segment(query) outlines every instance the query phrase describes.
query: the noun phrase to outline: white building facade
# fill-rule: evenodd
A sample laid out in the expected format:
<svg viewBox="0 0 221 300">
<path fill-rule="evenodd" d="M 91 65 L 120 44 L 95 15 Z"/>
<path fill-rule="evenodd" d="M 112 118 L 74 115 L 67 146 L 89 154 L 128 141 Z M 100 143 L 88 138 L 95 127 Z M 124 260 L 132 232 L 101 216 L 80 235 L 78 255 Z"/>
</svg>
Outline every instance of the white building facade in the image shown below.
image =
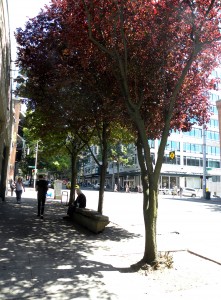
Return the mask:
<svg viewBox="0 0 221 300">
<path fill-rule="evenodd" d="M 172 189 L 176 186 L 193 188 L 197 190 L 199 196 L 203 196 L 203 179 L 206 178 L 206 189 L 211 192 L 211 195 L 217 195 L 221 196 L 221 179 L 220 156 L 220 148 L 219 125 L 217 103 L 220 103 L 220 119 L 221 117 L 221 111 L 220 92 L 217 85 L 214 89 L 210 91 L 210 99 L 212 116 L 209 123 L 204 126 L 194 126 L 190 132 L 174 132 L 169 136 L 166 149 L 159 182 L 159 189 Z M 136 153 L 134 151 L 134 165 L 129 167 L 119 164 L 119 175 L 116 162 L 110 162 L 107 170 L 106 183 L 108 187 L 112 188 L 114 183 L 117 183 L 124 188 L 127 182 L 132 190 L 141 185 L 140 168 L 138 162 Z M 90 161 L 83 167 L 84 179 L 92 184 L 99 182 L 99 169 L 91 156 Z M 159 144 L 159 140 L 155 140 L 150 142 L 153 163 L 157 157 L 158 148 Z M 211 76 L 217 78 L 221 78 L 221 70 L 216 69 Z M 168 153 L 175 150 L 175 159 L 171 160 Z M 95 147 L 94 150 L 97 155 L 98 147 Z"/>
</svg>

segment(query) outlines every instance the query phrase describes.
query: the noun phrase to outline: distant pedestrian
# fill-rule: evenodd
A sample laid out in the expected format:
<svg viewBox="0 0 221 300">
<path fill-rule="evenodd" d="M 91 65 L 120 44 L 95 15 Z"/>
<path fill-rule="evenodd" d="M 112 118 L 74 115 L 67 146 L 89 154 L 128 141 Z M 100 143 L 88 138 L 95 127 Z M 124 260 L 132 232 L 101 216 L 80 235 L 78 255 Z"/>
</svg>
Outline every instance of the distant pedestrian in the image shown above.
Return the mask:
<svg viewBox="0 0 221 300">
<path fill-rule="evenodd" d="M 126 182 L 125 189 L 127 194 L 129 191 L 129 186 Z"/>
<path fill-rule="evenodd" d="M 20 178 L 19 176 L 15 185 L 16 199 L 18 204 L 19 203 L 20 205 L 21 201 L 21 197 L 23 190 L 25 193 L 25 188 L 23 184 L 21 176 Z"/>
<path fill-rule="evenodd" d="M 117 192 L 118 191 L 117 186 L 117 184 L 115 184 L 114 187 L 114 192 Z"/>
<path fill-rule="evenodd" d="M 14 192 L 16 185 L 15 187 L 15 183 L 13 179 L 10 179 L 9 183 L 10 185 L 11 192 L 11 196 L 13 196 L 13 192 Z"/>
<path fill-rule="evenodd" d="M 183 188 L 181 186 L 179 191 L 180 197 L 182 197 L 183 192 Z"/>
<path fill-rule="evenodd" d="M 172 195 L 174 196 L 178 194 L 178 190 L 177 186 L 174 186 L 173 190 L 172 191 Z"/>
<path fill-rule="evenodd" d="M 45 180 L 43 176 L 44 175 L 39 175 L 39 179 L 36 183 L 37 198 L 38 202 L 38 211 L 37 216 L 39 217 L 40 215 L 42 220 L 43 219 L 45 203 L 46 199 L 46 197 L 48 189 L 48 181 Z"/>
</svg>

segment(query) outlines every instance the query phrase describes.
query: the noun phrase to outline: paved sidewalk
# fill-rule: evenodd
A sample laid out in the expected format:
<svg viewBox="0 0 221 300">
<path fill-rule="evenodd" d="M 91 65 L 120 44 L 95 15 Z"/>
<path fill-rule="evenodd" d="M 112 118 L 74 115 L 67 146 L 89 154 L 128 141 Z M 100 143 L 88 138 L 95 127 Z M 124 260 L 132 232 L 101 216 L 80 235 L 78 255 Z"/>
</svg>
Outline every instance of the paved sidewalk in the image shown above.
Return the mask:
<svg viewBox="0 0 221 300">
<path fill-rule="evenodd" d="M 130 232 L 111 222 L 103 233 L 96 235 L 61 218 L 66 214 L 67 207 L 59 201 L 47 200 L 44 220 L 39 219 L 36 215 L 37 209 L 37 200 L 32 198 L 23 198 L 21 205 L 16 203 L 15 197 L 7 197 L 5 202 L 0 202 L 0 232 L 1 236 L 0 243 L 0 300 L 14 299 L 18 300 L 23 299 L 34 300 L 41 299 L 45 300 L 94 299 L 108 299 L 112 300 L 119 299 L 158 299 L 162 297 L 166 299 L 201 299 L 206 295 L 214 300 L 221 299 L 221 266 L 183 251 L 174 252 L 174 266 L 173 270 L 157 271 L 145 276 L 131 271 L 129 266 L 142 258 L 144 241 L 141 235 Z M 164 244 L 160 236 L 159 244 Z M 28 190 L 24 197 L 29 197 Z"/>
</svg>

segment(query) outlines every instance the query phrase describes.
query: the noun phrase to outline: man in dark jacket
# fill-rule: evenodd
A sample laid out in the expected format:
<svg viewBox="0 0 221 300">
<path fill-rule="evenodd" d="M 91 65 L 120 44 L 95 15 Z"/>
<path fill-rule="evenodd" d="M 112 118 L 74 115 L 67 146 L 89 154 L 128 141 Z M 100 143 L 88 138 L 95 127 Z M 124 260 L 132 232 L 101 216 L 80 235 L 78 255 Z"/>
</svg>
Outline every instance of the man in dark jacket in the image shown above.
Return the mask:
<svg viewBox="0 0 221 300">
<path fill-rule="evenodd" d="M 80 185 L 76 185 L 75 188 L 75 190 L 78 196 L 77 197 L 75 201 L 74 200 L 74 205 L 75 207 L 84 208 L 86 207 L 86 197 L 82 192 L 79 186 Z"/>
<path fill-rule="evenodd" d="M 63 217 L 63 219 L 71 219 L 75 210 L 77 209 L 75 208 L 85 208 L 86 206 L 86 197 L 82 192 L 79 186 L 80 185 L 75 185 L 75 190 L 78 196 L 77 196 L 76 200 L 75 200 L 73 205 L 70 205 L 67 212 L 67 216 Z"/>
<path fill-rule="evenodd" d="M 38 193 L 37 192 L 38 206 L 38 212 L 37 216 L 41 216 L 41 219 L 43 219 L 44 211 L 44 209 L 46 198 L 48 187 L 48 182 L 44 179 L 43 175 L 39 175 L 39 179 L 36 183 L 36 190 Z"/>
</svg>

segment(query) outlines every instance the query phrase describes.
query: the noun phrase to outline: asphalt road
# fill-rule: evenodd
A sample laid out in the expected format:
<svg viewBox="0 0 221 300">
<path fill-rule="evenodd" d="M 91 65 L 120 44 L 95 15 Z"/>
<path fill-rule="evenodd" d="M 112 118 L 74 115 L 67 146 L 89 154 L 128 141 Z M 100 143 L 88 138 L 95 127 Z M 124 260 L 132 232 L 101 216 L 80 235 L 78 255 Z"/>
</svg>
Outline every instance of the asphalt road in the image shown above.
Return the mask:
<svg viewBox="0 0 221 300">
<path fill-rule="evenodd" d="M 201 198 L 181 197 L 169 195 L 159 195 L 158 219 L 157 224 L 157 236 L 159 241 L 158 246 L 160 250 L 175 250 L 186 249 L 207 258 L 221 263 L 221 199 L 217 198 L 211 198 L 211 200 L 205 200 Z M 108 215 L 112 222 L 131 232 L 144 235 L 143 208 L 142 210 L 143 200 L 142 194 L 138 193 L 123 193 L 105 192 L 103 214 Z M 98 191 L 84 191 L 87 197 L 88 208 L 97 209 Z"/>
<path fill-rule="evenodd" d="M 201 198 L 191 198 L 168 195 L 159 195 L 158 219 L 157 224 L 157 232 L 158 248 L 163 251 L 178 250 L 182 250 L 186 249 L 214 261 L 221 263 L 221 198 L 211 198 L 211 200 L 205 200 Z M 109 216 L 110 221 L 131 232 L 143 236 L 143 244 L 144 242 L 144 227 L 142 206 L 143 204 L 142 193 L 122 193 L 105 191 L 103 209 L 103 214 Z M 97 210 L 98 204 L 98 198 L 99 192 L 95 190 L 83 190 L 87 198 L 87 208 L 93 209 Z M 27 189 L 26 197 L 36 197 L 36 192 Z M 63 196 L 63 202 L 66 202 L 66 196 Z M 67 189 L 65 192 L 69 192 Z"/>
</svg>

